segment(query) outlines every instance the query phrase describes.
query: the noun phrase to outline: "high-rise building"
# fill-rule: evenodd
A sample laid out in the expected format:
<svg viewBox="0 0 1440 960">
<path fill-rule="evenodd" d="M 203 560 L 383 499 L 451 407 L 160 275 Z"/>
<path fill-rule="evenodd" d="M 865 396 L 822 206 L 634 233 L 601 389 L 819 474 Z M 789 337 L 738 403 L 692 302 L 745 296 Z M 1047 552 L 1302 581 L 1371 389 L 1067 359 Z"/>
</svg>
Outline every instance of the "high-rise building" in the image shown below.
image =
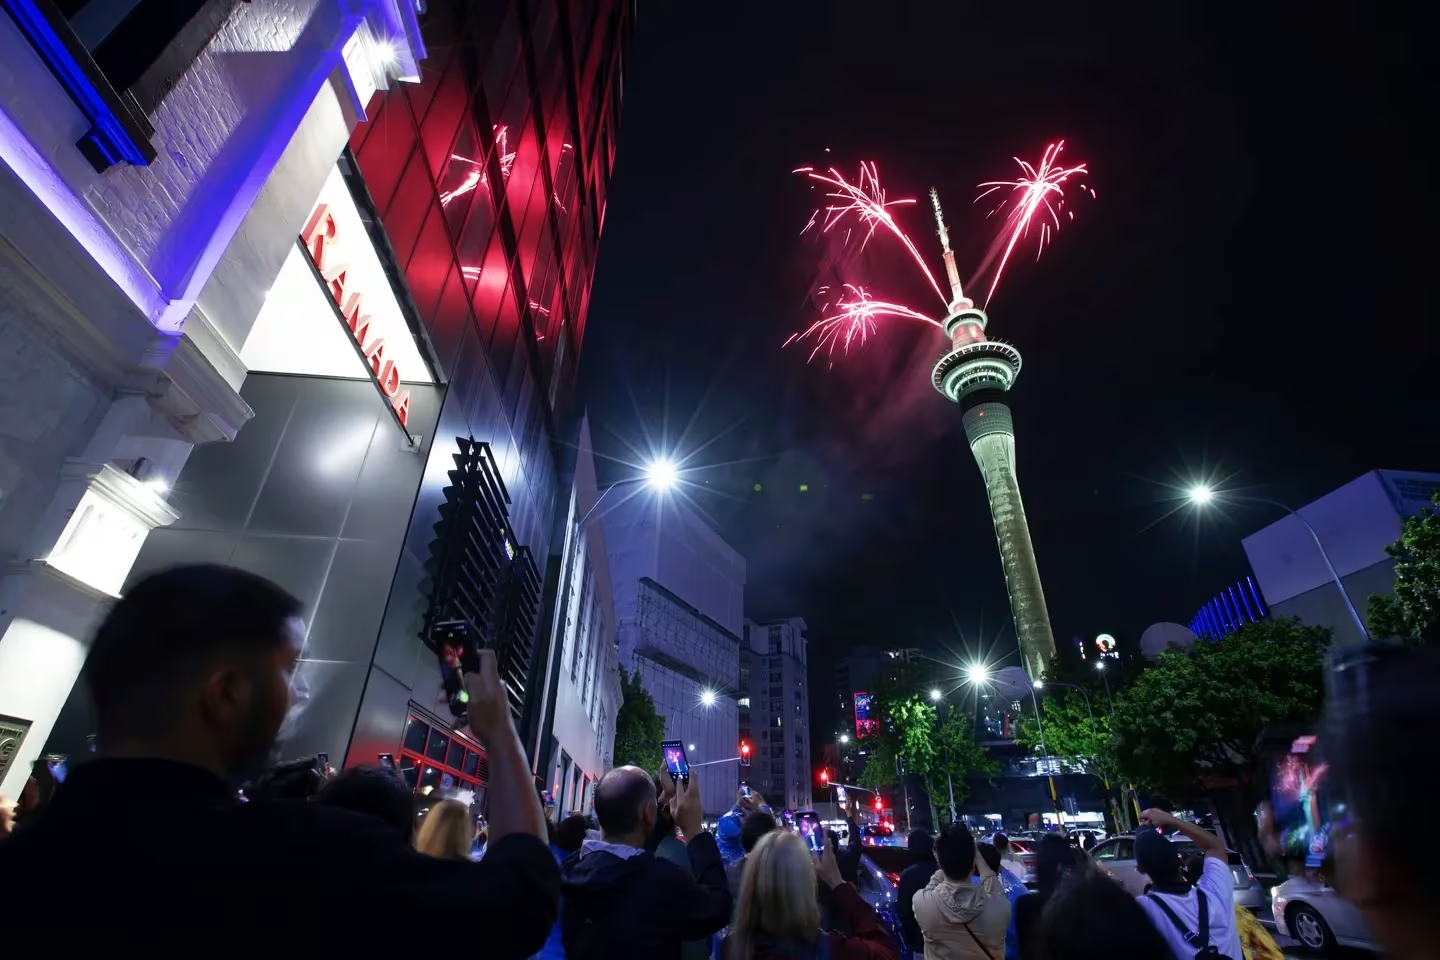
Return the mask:
<svg viewBox="0 0 1440 960">
<path fill-rule="evenodd" d="M 759 622 L 745 620 L 741 660 L 742 689 L 748 699 L 741 709 L 740 738 L 752 745 L 753 758 L 747 781 L 773 807 L 794 810 L 809 809 L 813 806 L 810 755 L 809 699 L 807 693 L 807 626 L 802 618 L 792 618 Z"/>
<path fill-rule="evenodd" d="M 513 709 L 532 748 L 543 705 L 528 678 L 546 673 L 550 651 L 536 642 L 557 510 L 566 489 L 569 407 L 615 144 L 635 8 L 627 1 L 496 0 L 211 3 L 45 4 L 6 0 L 0 23 L 0 330 L 24 359 L 23 377 L 0 378 L 0 556 L 0 708 L 9 745 L 0 791 L 12 796 L 41 751 L 83 756 L 93 726 L 79 673 L 89 635 L 105 604 L 146 573 L 181 562 L 225 562 L 272 577 L 302 600 L 307 630 L 298 679 L 310 702 L 285 752 L 361 764 L 391 753 L 417 793 L 483 798 L 485 750 L 448 711 L 428 638 L 439 622 L 464 620 L 500 653 Z M 479 593 L 456 570 L 484 571 Z"/>
<path fill-rule="evenodd" d="M 613 592 L 603 527 L 591 512 L 601 499 L 595 476 L 595 462 L 587 417 L 580 422 L 569 508 L 556 518 L 567 533 L 558 558 L 552 553 L 552 568 L 558 565 L 551 625 L 543 636 L 558 638 L 559 657 L 537 658 L 549 661 L 549 671 L 540 690 L 542 727 L 537 736 L 537 772 L 549 786 L 556 803 L 556 818 L 591 809 L 594 785 L 613 764 L 615 721 L 622 699 Z"/>
<path fill-rule="evenodd" d="M 698 776 L 706 816 L 718 816 L 732 808 L 738 784 L 739 701 L 745 694 L 739 683 L 745 561 L 690 508 L 671 497 L 646 493 L 600 507 L 613 583 L 621 666 L 638 676 L 665 721 L 665 737 L 683 742 Z"/>
</svg>

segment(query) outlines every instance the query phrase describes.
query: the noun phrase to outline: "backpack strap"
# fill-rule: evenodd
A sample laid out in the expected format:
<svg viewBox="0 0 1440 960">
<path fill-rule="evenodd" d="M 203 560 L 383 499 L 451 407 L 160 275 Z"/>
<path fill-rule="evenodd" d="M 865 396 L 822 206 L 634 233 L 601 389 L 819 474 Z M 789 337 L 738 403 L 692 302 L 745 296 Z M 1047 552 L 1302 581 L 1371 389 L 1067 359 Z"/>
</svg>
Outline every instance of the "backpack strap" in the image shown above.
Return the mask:
<svg viewBox="0 0 1440 960">
<path fill-rule="evenodd" d="M 981 939 L 974 932 L 971 928 L 968 923 L 962 925 L 988 960 L 994 960 L 994 957 Z"/>
<path fill-rule="evenodd" d="M 1185 925 L 1167 903 L 1158 895 L 1152 892 L 1147 895 L 1159 908 L 1181 934 L 1185 942 L 1200 951 L 1205 949 L 1209 944 L 1208 919 L 1208 903 L 1202 891 L 1195 887 L 1195 892 L 1198 898 L 1199 928 L 1196 932 L 1189 931 Z"/>
</svg>

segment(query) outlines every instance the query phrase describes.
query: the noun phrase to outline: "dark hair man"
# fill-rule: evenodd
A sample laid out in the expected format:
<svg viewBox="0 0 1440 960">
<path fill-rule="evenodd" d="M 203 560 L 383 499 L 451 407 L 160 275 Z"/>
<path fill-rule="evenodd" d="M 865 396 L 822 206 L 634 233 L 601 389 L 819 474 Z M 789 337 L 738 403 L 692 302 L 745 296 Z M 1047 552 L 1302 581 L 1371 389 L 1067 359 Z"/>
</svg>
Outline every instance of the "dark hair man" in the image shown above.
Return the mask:
<svg viewBox="0 0 1440 960">
<path fill-rule="evenodd" d="M 263 577 L 219 565 L 178 567 L 142 580 L 116 603 L 96 632 L 84 670 L 94 700 L 100 756 L 74 770 L 36 826 L 0 844 L 0 876 L 28 878 L 11 889 L 6 908 L 39 923 L 66 921 L 70 942 L 103 935 L 106 945 L 153 942 L 153 930 L 134 921 L 161 906 L 169 916 L 203 918 L 206 929 L 254 939 L 294 935 L 297 909 L 352 930 L 386 917 L 460 916 L 484 931 L 486 956 L 529 957 L 543 944 L 556 912 L 558 870 L 544 841 L 543 816 L 491 652 L 482 652 L 479 673 L 467 678 L 469 724 L 488 749 L 491 845 L 484 862 L 446 861 L 420 855 L 382 819 L 327 804 L 291 800 L 239 802 L 233 786 L 264 766 L 286 721 L 295 715 L 296 674 L 304 636 L 300 602 Z M 74 896 L 66 878 L 105 893 L 88 899 L 84 927 L 74 927 Z"/>
<path fill-rule="evenodd" d="M 675 824 L 687 842 L 690 872 L 673 862 L 658 858 L 646 849 L 659 813 L 652 775 L 628 765 L 609 771 L 595 788 L 594 807 L 602 837 L 584 840 L 579 857 L 568 859 L 562 867 L 561 929 L 566 958 L 573 960 L 618 957 L 679 958 L 682 943 L 709 937 L 729 922 L 732 901 L 721 856 L 714 837 L 702 828 L 703 819 L 697 774 L 677 783 L 669 808 Z"/>
<path fill-rule="evenodd" d="M 1437 780 L 1433 764 L 1417 757 L 1416 746 L 1434 743 L 1440 728 L 1433 703 L 1440 686 L 1440 649 L 1430 648 L 1361 648 L 1350 653 L 1347 672 L 1366 669 L 1353 692 L 1343 692 L 1328 704 L 1325 747 L 1332 760 L 1331 786 L 1347 804 L 1349 816 L 1333 824 L 1332 845 L 1335 889 L 1358 908 L 1388 955 L 1399 960 L 1418 960 L 1435 956 L 1434 904 L 1440 903 L 1440 874 L 1418 850 L 1413 827 L 1417 805 L 1434 796 Z"/>
<path fill-rule="evenodd" d="M 928 830 L 916 827 L 908 836 L 907 846 L 913 861 L 901 874 L 897 885 L 898 913 L 903 935 L 909 950 L 918 953 L 924 953 L 924 938 L 915 916 L 913 901 L 915 894 L 924 889 L 938 868 L 934 852 L 934 839 Z"/>
<path fill-rule="evenodd" d="M 935 846 L 939 867 L 924 889 L 914 896 L 913 905 L 916 920 L 922 931 L 926 956 L 965 957 L 1003 956 L 1012 907 L 995 872 L 978 854 L 975 841 L 965 823 L 951 823 L 942 833 Z M 971 880 L 978 873 L 979 883 Z"/>
<path fill-rule="evenodd" d="M 416 808 L 413 794 L 393 771 L 375 767 L 350 767 L 324 782 L 315 796 L 315 802 L 342 808 L 377 817 L 394 829 L 407 845 L 413 841 L 416 822 Z"/>
<path fill-rule="evenodd" d="M 1159 809 L 1148 809 L 1141 814 L 1142 827 L 1135 834 L 1134 850 L 1137 871 L 1149 877 L 1151 889 L 1137 900 L 1178 958 L 1193 958 L 1207 946 L 1213 946 L 1221 956 L 1239 960 L 1243 957 L 1233 910 L 1233 881 L 1224 842 L 1214 834 Z M 1202 874 L 1193 888 L 1184 878 L 1180 852 L 1161 830 L 1177 830 L 1200 849 L 1205 858 Z"/>
</svg>

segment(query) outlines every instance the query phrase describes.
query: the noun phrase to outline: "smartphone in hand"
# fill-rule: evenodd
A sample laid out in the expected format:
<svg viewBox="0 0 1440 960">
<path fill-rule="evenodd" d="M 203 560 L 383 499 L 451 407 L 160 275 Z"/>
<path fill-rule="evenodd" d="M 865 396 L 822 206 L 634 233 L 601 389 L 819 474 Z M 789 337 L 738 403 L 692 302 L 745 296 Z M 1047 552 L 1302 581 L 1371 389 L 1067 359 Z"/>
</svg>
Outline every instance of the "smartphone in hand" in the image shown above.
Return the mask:
<svg viewBox="0 0 1440 960">
<path fill-rule="evenodd" d="M 436 624 L 431 633 L 432 644 L 437 654 L 444 689 L 452 717 L 464 717 L 468 709 L 468 694 L 465 688 L 465 676 L 479 672 L 478 643 L 468 624 L 463 621 L 450 621 Z"/>
<path fill-rule="evenodd" d="M 662 742 L 661 747 L 665 765 L 673 781 L 684 781 L 688 783 L 690 774 L 688 760 L 683 742 L 678 740 L 668 740 Z"/>
<path fill-rule="evenodd" d="M 796 814 L 795 821 L 800 835 L 811 852 L 815 854 L 823 854 L 825 847 L 824 830 L 817 812 L 807 811 Z"/>
</svg>

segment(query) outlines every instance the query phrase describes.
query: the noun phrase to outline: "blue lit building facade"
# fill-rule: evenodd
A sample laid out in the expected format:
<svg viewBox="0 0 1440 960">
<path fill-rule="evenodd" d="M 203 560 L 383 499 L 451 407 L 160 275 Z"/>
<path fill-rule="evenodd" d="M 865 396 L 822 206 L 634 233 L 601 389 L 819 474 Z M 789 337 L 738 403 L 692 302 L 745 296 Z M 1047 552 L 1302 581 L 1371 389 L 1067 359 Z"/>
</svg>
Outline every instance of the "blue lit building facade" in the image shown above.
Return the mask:
<svg viewBox="0 0 1440 960">
<path fill-rule="evenodd" d="M 1204 605 L 1191 620 L 1189 627 L 1197 637 L 1216 640 L 1238 629 L 1248 623 L 1259 622 L 1269 614 L 1253 578 L 1248 576 L 1218 594 Z"/>
</svg>

